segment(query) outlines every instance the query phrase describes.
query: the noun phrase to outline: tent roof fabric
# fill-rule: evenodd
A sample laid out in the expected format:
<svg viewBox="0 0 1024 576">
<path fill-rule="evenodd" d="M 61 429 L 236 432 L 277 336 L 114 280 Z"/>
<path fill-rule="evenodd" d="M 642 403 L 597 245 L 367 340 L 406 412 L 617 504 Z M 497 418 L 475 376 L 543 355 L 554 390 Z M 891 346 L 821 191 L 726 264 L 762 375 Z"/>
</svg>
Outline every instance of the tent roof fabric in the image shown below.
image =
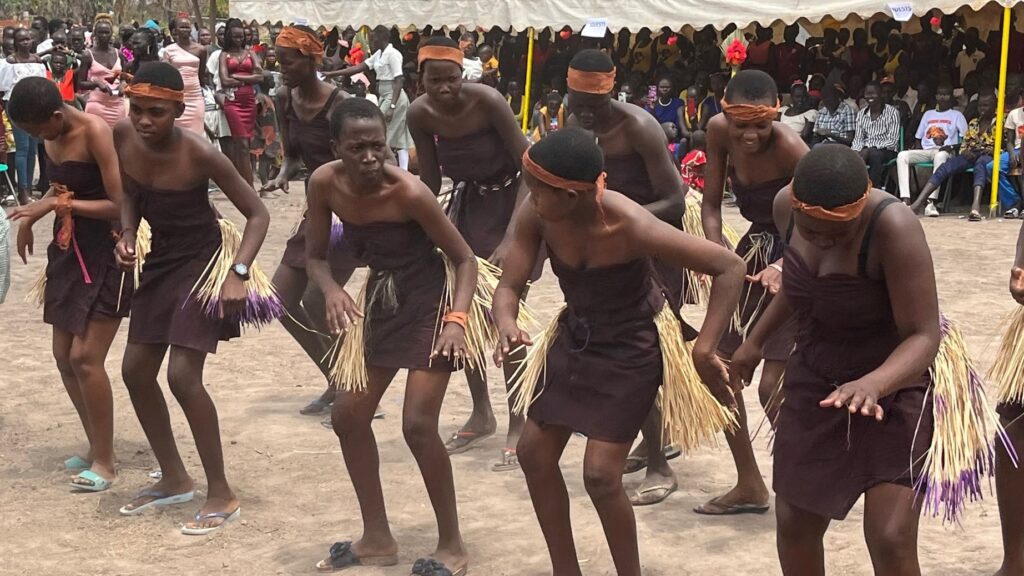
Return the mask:
<svg viewBox="0 0 1024 576">
<path fill-rule="evenodd" d="M 320 24 L 384 25 L 389 26 L 459 26 L 512 29 L 571 26 L 578 30 L 589 17 L 607 18 L 612 32 L 624 28 L 635 31 L 645 27 L 654 30 L 667 26 L 675 30 L 687 25 L 698 28 L 709 24 L 721 29 L 732 22 L 743 28 L 754 21 L 766 25 L 776 21 L 791 23 L 803 18 L 815 23 L 827 17 L 842 21 L 852 14 L 867 18 L 879 13 L 888 13 L 888 5 L 901 0 L 667 0 L 660 2 L 625 0 L 614 2 L 603 0 L 230 0 L 231 15 L 249 21 L 287 23 L 304 19 L 314 26 Z M 911 2 L 916 15 L 935 8 L 950 14 L 964 6 L 977 10 L 989 4 L 990 0 L 920 0 Z M 998 0 L 1007 4 L 1018 0 Z"/>
</svg>

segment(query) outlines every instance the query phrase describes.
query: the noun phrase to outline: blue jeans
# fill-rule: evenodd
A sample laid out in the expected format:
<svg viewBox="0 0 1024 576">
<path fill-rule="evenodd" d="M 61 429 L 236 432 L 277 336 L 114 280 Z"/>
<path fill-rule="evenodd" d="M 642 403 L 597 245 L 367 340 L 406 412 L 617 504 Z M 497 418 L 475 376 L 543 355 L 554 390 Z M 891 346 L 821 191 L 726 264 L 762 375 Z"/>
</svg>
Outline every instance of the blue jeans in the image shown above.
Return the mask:
<svg viewBox="0 0 1024 576">
<path fill-rule="evenodd" d="M 25 131 L 13 125 L 13 133 L 15 141 L 16 152 L 15 157 L 15 166 L 19 188 L 23 190 L 31 189 L 34 177 L 38 140 Z"/>
<path fill-rule="evenodd" d="M 952 157 L 940 166 L 933 174 L 929 181 L 935 186 L 940 186 L 949 178 L 964 172 L 969 168 L 973 167 L 974 187 L 985 186 L 988 179 L 985 174 L 985 166 L 990 165 L 989 172 L 991 171 L 992 156 L 986 155 L 979 156 L 973 161 L 962 155 L 957 155 Z"/>
<path fill-rule="evenodd" d="M 1005 211 L 1016 206 L 1020 201 L 1020 196 L 1013 182 L 1008 173 L 1010 161 L 1010 156 L 1008 152 L 1003 152 L 1000 159 L 1000 167 L 998 197 L 1000 204 Z M 990 182 L 994 162 L 990 161 L 987 165 L 985 170 L 986 178 L 986 183 Z M 1017 152 L 1019 155 L 1019 148 Z"/>
</svg>

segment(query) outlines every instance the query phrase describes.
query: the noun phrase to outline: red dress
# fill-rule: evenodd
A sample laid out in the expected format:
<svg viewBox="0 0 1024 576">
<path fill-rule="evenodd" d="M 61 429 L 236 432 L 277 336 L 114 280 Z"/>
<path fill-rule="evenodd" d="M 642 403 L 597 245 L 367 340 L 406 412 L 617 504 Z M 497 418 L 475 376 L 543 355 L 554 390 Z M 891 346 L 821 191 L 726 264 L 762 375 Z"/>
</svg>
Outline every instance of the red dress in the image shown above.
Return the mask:
<svg viewBox="0 0 1024 576">
<path fill-rule="evenodd" d="M 251 138 L 254 133 L 256 110 L 255 91 L 252 85 L 246 84 L 234 89 L 232 98 L 225 99 L 223 106 L 223 111 L 227 119 L 232 137 L 239 138 Z M 229 55 L 226 59 L 228 74 L 251 74 L 255 69 L 255 64 L 251 55 L 247 53 L 240 61 Z"/>
</svg>

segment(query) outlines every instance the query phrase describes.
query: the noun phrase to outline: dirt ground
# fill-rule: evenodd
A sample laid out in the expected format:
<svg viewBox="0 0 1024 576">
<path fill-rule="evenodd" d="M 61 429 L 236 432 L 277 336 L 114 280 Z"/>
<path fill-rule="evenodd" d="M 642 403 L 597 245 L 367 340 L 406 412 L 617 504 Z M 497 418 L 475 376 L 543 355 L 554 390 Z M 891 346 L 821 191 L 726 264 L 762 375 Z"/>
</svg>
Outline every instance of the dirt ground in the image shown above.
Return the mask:
<svg viewBox="0 0 1024 576">
<path fill-rule="evenodd" d="M 22 301 L 45 260 L 45 223 L 39 223 L 36 252 L 27 266 L 13 262 L 13 290 L 0 310 L 0 554 L 0 574 L 35 575 L 235 574 L 254 575 L 308 574 L 334 541 L 358 538 L 361 528 L 357 504 L 333 433 L 320 426 L 318 418 L 299 415 L 297 410 L 324 388 L 315 367 L 278 324 L 223 345 L 207 362 L 206 383 L 219 408 L 227 472 L 243 504 L 242 520 L 209 537 L 182 536 L 178 529 L 200 505 L 201 492 L 196 502 L 126 519 L 116 511 L 150 481 L 147 476 L 156 466 L 119 376 L 128 323 L 123 325 L 106 364 L 113 381 L 120 476 L 110 491 L 96 495 L 70 494 L 62 461 L 85 448 L 81 427 L 58 377 L 50 351 L 50 329 L 41 322 L 41 311 Z M 725 518 L 698 517 L 690 509 L 730 487 L 736 473 L 723 438 L 719 444 L 672 462 L 681 488 L 663 504 L 636 510 L 644 574 L 670 576 L 718 574 L 766 576 L 780 573 L 776 556 L 773 514 Z M 462 529 L 472 557 L 470 574 L 530 576 L 550 573 L 547 555 L 521 472 L 496 473 L 489 470 L 502 448 L 505 408 L 497 405 L 500 433 L 469 453 L 453 457 Z M 987 370 L 997 345 L 1001 321 L 1013 306 L 1006 287 L 1019 223 L 992 220 L 975 225 L 953 216 L 924 222 L 935 260 L 942 310 L 960 324 L 980 365 Z M 432 551 L 437 533 L 428 499 L 399 428 L 404 377 L 400 374 L 382 403 L 387 417 L 374 423 L 381 454 L 381 473 L 393 528 L 401 547 L 401 563 L 394 568 L 353 570 L 353 575 L 392 576 L 408 575 L 413 560 Z M 939 520 L 922 520 L 920 551 L 924 574 L 991 575 L 1001 562 L 998 510 L 991 490 L 984 501 L 970 507 L 962 526 L 943 526 Z M 600 525 L 582 484 L 583 440 L 573 438 L 563 459 L 579 555 L 587 576 L 615 574 Z M 858 504 L 845 522 L 835 522 L 824 540 L 830 575 L 870 575 L 871 567 L 862 535 L 862 505 Z M 291 194 L 267 201 L 274 221 L 258 262 L 269 272 L 274 269 L 303 203 L 300 185 Z M 466 419 L 471 404 L 463 375 L 453 375 L 438 431 L 446 437 Z M 186 421 L 168 393 L 174 429 L 182 454 L 202 493 L 205 481 Z M 562 299 L 550 270 L 530 293 L 530 302 L 548 319 Z M 754 441 L 761 469 L 770 486 L 772 462 L 765 432 Z M 754 425 L 764 415 L 752 390 L 745 402 Z M 499 372 L 490 369 L 492 396 L 500 403 Z M 219 194 L 214 199 L 222 212 L 237 220 L 239 216 Z M 627 477 L 627 488 L 640 483 L 640 474 Z M 741 222 L 734 208 L 726 216 L 736 226 Z M 686 310 L 688 316 L 699 323 L 700 311 Z M 349 288 L 358 287 L 363 275 L 357 274 Z"/>
</svg>

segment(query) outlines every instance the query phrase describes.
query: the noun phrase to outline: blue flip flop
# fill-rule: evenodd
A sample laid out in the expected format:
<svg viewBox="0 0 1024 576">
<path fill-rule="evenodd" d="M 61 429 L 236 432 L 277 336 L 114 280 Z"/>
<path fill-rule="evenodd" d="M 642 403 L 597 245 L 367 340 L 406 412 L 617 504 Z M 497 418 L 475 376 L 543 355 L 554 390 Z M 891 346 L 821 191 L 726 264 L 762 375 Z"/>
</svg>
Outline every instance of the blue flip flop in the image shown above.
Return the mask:
<svg viewBox="0 0 1024 576">
<path fill-rule="evenodd" d="M 194 522 L 201 522 L 205 520 L 219 518 L 223 520 L 221 523 L 215 526 L 206 528 L 190 528 L 186 526 L 182 526 L 181 533 L 185 535 L 205 535 L 218 530 L 226 525 L 226 524 L 235 520 L 240 516 L 240 506 L 231 512 L 216 512 L 205 514 L 196 513 L 194 517 Z"/>
<path fill-rule="evenodd" d="M 127 505 L 120 508 L 119 513 L 125 516 L 135 516 L 144 513 L 147 509 L 168 506 L 190 502 L 194 496 L 194 491 L 190 491 L 180 494 L 172 495 L 159 491 L 151 489 L 146 489 L 139 493 L 135 498 L 148 497 L 155 498 L 144 504 L 134 508 L 128 508 Z"/>
<path fill-rule="evenodd" d="M 100 492 L 108 490 L 112 484 L 101 476 L 90 470 L 83 470 L 74 479 L 83 480 L 90 484 L 78 483 L 73 481 L 69 484 L 73 490 L 83 492 Z"/>
<path fill-rule="evenodd" d="M 73 471 L 79 471 L 91 468 L 91 463 L 80 456 L 75 455 L 64 460 L 64 466 L 66 470 Z"/>
</svg>

